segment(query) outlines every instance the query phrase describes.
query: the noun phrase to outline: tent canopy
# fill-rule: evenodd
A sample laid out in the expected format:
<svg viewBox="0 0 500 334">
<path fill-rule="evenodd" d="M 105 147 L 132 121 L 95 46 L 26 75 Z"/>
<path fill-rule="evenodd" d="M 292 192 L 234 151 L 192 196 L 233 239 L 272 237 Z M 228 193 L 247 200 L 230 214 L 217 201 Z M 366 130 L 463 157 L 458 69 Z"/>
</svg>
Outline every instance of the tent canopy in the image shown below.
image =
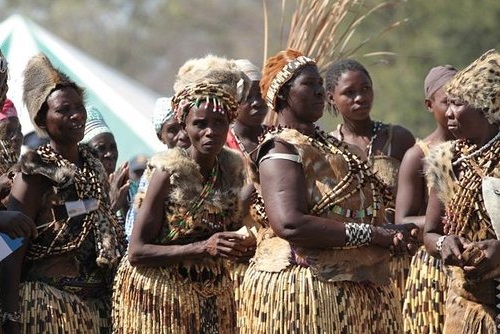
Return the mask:
<svg viewBox="0 0 500 334">
<path fill-rule="evenodd" d="M 24 134 L 31 132 L 33 128 L 26 109 L 22 102 L 22 87 L 23 77 L 22 73 L 29 59 L 34 55 L 40 52 L 46 54 L 54 66 L 66 74 L 78 84 L 86 89 L 86 104 L 95 106 L 100 112 L 113 133 L 118 146 L 119 154 L 118 164 L 126 161 L 138 154 L 145 154 L 149 155 L 164 148 L 157 138 L 151 120 L 151 116 L 158 94 L 137 83 L 90 57 L 79 50 L 58 38 L 34 23 L 18 15 L 14 15 L 0 24 L 0 43 L 2 52 L 7 59 L 9 68 L 9 90 L 7 95 L 14 103 L 20 115 L 20 119 Z"/>
</svg>

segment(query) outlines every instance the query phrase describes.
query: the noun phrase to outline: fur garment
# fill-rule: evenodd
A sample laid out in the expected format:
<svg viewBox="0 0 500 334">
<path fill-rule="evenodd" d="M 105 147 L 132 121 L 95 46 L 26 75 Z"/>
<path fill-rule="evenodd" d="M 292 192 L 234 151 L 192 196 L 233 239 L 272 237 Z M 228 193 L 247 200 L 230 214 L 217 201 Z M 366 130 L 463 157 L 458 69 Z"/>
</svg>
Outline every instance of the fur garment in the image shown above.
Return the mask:
<svg viewBox="0 0 500 334">
<path fill-rule="evenodd" d="M 170 184 L 169 193 L 165 205 L 165 231 L 170 230 L 182 220 L 187 225 L 183 232 L 184 236 L 191 235 L 196 239 L 196 235 L 207 235 L 209 229 L 201 218 L 203 212 L 214 214 L 225 212 L 227 216 L 226 229 L 235 230 L 241 226 L 241 217 L 239 205 L 239 194 L 244 181 L 244 165 L 241 156 L 231 149 L 223 148 L 218 157 L 219 170 L 217 186 L 203 201 L 199 215 L 186 215 L 193 203 L 198 200 L 204 186 L 203 179 L 198 164 L 190 158 L 186 150 L 179 148 L 174 148 L 157 154 L 152 157 L 144 174 L 149 183 L 155 169 L 160 169 L 170 174 Z M 137 193 L 134 205 L 139 210 L 147 193 L 147 188 Z M 176 243 L 172 240 L 167 240 L 166 235 L 162 235 L 160 239 L 167 243 Z"/>
</svg>

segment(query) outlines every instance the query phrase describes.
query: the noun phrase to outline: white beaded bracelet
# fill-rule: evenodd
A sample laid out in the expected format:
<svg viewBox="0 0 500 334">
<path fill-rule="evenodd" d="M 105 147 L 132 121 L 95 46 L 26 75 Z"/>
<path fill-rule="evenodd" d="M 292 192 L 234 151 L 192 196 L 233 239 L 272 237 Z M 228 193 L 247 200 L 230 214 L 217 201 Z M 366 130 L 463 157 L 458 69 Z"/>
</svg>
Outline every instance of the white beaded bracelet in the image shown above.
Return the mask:
<svg viewBox="0 0 500 334">
<path fill-rule="evenodd" d="M 444 236 L 440 236 L 436 242 L 436 245 L 435 246 L 437 251 L 440 252 L 442 251 L 443 243 L 446 237 L 448 237 L 448 235 L 442 235 Z"/>
</svg>

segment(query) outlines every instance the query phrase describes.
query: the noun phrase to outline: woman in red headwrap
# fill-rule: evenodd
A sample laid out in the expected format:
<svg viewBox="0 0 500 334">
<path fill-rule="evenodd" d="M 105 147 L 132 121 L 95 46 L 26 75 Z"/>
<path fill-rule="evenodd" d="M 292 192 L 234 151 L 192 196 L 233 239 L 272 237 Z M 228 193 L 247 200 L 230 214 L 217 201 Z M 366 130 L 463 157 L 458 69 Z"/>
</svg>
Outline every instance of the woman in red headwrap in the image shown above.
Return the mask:
<svg viewBox="0 0 500 334">
<path fill-rule="evenodd" d="M 261 91 L 269 107 L 269 112 L 277 116 L 278 125 L 268 131 L 252 157 L 255 169 L 259 199 L 256 206 L 263 226 L 258 233 L 257 250 L 243 281 L 240 326 L 240 333 L 400 333 L 402 326 L 401 309 L 395 297 L 395 289 L 390 283 L 388 261 L 391 249 L 402 253 L 413 248 L 412 226 L 385 225 L 386 187 L 374 174 L 359 150 L 338 140 L 317 128 L 315 124 L 322 116 L 325 103 L 325 92 L 322 79 L 314 60 L 293 49 L 280 52 L 266 61 L 261 82 Z"/>
</svg>

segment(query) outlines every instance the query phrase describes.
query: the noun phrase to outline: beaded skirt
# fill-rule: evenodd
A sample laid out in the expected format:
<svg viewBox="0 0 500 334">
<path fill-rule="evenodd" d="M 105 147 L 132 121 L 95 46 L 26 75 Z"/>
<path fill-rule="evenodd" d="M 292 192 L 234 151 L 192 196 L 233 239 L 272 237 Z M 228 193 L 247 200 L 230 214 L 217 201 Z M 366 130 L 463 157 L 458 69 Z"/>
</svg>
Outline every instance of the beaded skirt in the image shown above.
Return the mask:
<svg viewBox="0 0 500 334">
<path fill-rule="evenodd" d="M 407 282 L 403 308 L 404 324 L 404 332 L 410 334 L 419 334 L 424 333 L 435 334 L 443 332 L 443 328 L 445 312 L 444 313 L 448 286 L 448 277 L 444 266 L 441 260 L 428 254 L 423 245 L 413 257 L 410 268 L 410 273 Z"/>
<path fill-rule="evenodd" d="M 122 260 L 115 279 L 112 316 L 113 326 L 116 333 L 126 334 L 130 333 L 153 334 L 169 333 L 173 334 L 196 333 L 210 334 L 214 333 L 229 334 L 236 333 L 236 308 L 234 298 L 234 292 L 229 274 L 222 261 L 213 261 L 209 263 L 188 265 L 182 264 L 173 264 L 167 267 L 132 267 L 126 257 Z"/>
<path fill-rule="evenodd" d="M 395 286 L 397 299 L 400 301 L 401 308 L 404 303 L 406 282 L 409 274 L 411 258 L 410 256 L 406 254 L 402 256 L 391 256 L 389 259 L 389 265 L 392 282 Z"/>
<path fill-rule="evenodd" d="M 242 297 L 245 302 L 240 304 L 238 325 L 241 334 L 277 333 L 275 334 L 304 333 L 318 334 L 328 333 L 402 333 L 402 313 L 392 284 L 381 286 L 369 282 L 363 283 L 347 281 L 335 282 L 323 282 L 313 275 L 309 268 L 293 265 L 279 272 L 267 272 L 255 270 L 255 265 L 251 264 L 245 275 L 242 288 Z"/>
<path fill-rule="evenodd" d="M 56 333 L 67 334 L 81 333 L 90 334 L 98 334 L 111 333 L 110 312 L 109 300 L 91 299 L 84 300 L 72 293 L 60 290 L 50 285 L 40 282 L 23 282 L 20 288 L 21 333 L 30 334 L 52 334 Z"/>
<path fill-rule="evenodd" d="M 231 261 L 228 264 L 229 273 L 232 281 L 235 297 L 236 304 L 238 305 L 242 299 L 242 290 L 241 290 L 244 277 L 245 273 L 249 266 L 248 262 L 243 263 L 239 263 Z"/>
</svg>

